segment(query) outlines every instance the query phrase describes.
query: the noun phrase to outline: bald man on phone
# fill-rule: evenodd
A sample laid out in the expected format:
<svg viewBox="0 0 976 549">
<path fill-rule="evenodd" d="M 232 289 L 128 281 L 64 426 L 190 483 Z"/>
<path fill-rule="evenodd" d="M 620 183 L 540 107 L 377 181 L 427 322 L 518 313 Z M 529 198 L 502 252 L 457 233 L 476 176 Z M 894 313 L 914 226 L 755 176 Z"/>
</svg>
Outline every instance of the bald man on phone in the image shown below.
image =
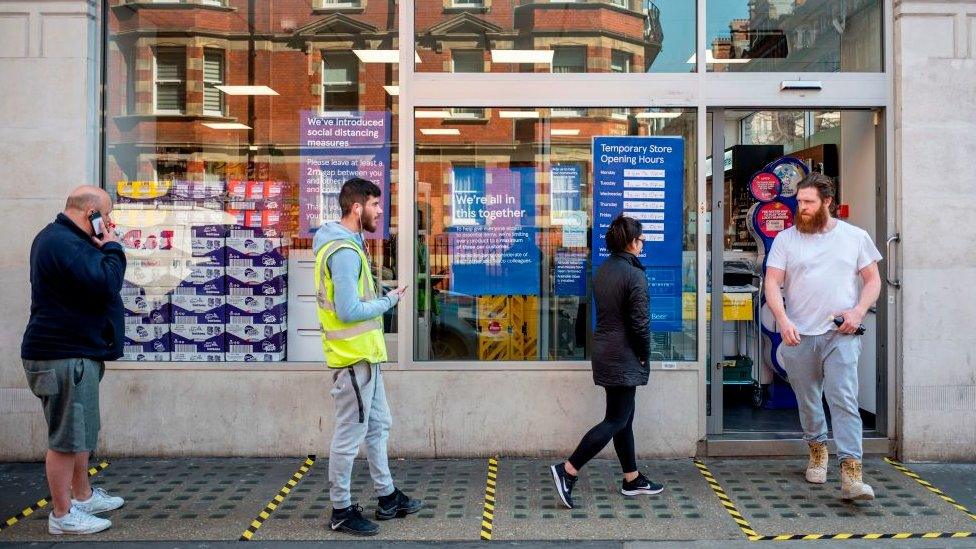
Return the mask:
<svg viewBox="0 0 976 549">
<path fill-rule="evenodd" d="M 95 448 L 100 427 L 99 383 L 104 372 L 104 361 L 117 359 L 123 355 L 123 309 L 120 295 L 126 264 L 124 252 L 111 221 L 112 200 L 104 190 L 91 186 L 81 186 L 68 196 L 64 210 L 34 238 L 30 253 L 31 307 L 29 320 L 22 342 L 21 354 L 29 389 L 41 400 L 48 428 L 48 449 L 45 461 L 53 508 L 49 514 L 48 529 L 50 534 L 91 534 L 110 528 L 111 521 L 94 515 L 120 508 L 125 501 L 89 484 L 88 459 Z"/>
</svg>

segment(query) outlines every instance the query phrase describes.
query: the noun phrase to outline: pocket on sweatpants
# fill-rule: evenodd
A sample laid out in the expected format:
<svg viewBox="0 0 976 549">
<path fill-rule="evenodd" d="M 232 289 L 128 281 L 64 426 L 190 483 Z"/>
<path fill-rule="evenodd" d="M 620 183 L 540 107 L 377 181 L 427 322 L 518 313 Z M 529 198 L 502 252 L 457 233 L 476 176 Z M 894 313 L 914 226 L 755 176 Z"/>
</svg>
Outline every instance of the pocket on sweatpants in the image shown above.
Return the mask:
<svg viewBox="0 0 976 549">
<path fill-rule="evenodd" d="M 57 377 L 54 370 L 30 371 L 25 371 L 30 389 L 35 396 L 39 397 L 52 396 L 58 394 L 59 388 Z"/>
<path fill-rule="evenodd" d="M 343 369 L 338 372 L 330 392 L 333 398 L 335 407 L 335 418 L 337 423 L 360 423 L 361 407 L 361 401 L 358 394 L 358 388 L 355 384 L 354 377 L 348 369 Z"/>
<path fill-rule="evenodd" d="M 367 387 L 373 380 L 372 365 L 367 362 L 363 362 L 360 374 L 357 374 L 357 378 L 360 382 L 360 387 L 363 388 Z M 355 365 L 351 367 L 355 368 Z"/>
<path fill-rule="evenodd" d="M 74 386 L 79 386 L 84 379 L 86 372 L 86 366 L 85 359 L 78 359 L 73 368 L 73 376 L 72 381 Z"/>
<path fill-rule="evenodd" d="M 842 340 L 837 343 L 837 350 L 841 358 L 845 364 L 857 366 L 861 350 L 861 338 L 853 335 L 844 335 Z"/>
</svg>

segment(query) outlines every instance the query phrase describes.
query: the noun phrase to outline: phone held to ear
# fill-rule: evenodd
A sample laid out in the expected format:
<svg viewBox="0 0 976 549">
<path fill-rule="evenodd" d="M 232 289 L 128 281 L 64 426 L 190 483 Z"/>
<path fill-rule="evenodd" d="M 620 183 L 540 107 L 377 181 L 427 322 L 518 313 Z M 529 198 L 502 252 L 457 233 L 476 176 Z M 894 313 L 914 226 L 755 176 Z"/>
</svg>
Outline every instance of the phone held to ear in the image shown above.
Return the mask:
<svg viewBox="0 0 976 549">
<path fill-rule="evenodd" d="M 93 211 L 88 217 L 93 229 L 94 236 L 100 239 L 104 238 L 105 233 L 105 225 L 101 215 L 99 211 Z"/>
</svg>

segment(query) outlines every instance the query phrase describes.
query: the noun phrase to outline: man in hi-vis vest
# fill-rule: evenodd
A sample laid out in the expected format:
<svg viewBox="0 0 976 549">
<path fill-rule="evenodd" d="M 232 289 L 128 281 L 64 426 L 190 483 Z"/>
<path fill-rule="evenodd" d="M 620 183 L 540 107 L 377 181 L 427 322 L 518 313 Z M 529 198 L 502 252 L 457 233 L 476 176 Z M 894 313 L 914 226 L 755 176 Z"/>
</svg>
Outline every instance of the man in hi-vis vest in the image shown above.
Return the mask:
<svg viewBox="0 0 976 549">
<path fill-rule="evenodd" d="M 392 421 L 380 368 L 387 357 L 383 331 L 383 314 L 396 305 L 407 288 L 401 287 L 379 297 L 361 232 L 375 231 L 383 213 L 380 203 L 381 189 L 372 182 L 355 177 L 344 184 L 339 195 L 342 217 L 340 221 L 324 224 L 314 236 L 315 268 L 315 283 L 325 359 L 333 374 L 332 394 L 335 405 L 335 420 L 329 462 L 330 497 L 333 507 L 330 529 L 357 535 L 375 535 L 379 530 L 377 525 L 364 517 L 362 507 L 353 503 L 350 492 L 351 473 L 360 446 L 365 440 L 370 473 L 379 500 L 375 516 L 379 520 L 386 520 L 417 512 L 423 507 L 420 500 L 410 498 L 394 486 L 388 464 L 387 443 Z"/>
</svg>

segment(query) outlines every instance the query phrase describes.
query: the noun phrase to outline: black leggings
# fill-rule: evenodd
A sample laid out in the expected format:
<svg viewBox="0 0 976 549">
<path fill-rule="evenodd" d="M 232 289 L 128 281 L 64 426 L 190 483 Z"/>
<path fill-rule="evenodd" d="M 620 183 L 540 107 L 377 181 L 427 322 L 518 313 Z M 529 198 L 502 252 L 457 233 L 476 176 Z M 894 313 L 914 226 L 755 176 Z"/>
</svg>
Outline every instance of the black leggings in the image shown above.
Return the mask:
<svg viewBox="0 0 976 549">
<path fill-rule="evenodd" d="M 634 417 L 636 387 L 606 387 L 606 414 L 604 420 L 586 433 L 568 461 L 578 471 L 607 445 L 612 438 L 614 447 L 624 473 L 632 472 L 637 470 L 634 438 L 632 426 Z"/>
</svg>

